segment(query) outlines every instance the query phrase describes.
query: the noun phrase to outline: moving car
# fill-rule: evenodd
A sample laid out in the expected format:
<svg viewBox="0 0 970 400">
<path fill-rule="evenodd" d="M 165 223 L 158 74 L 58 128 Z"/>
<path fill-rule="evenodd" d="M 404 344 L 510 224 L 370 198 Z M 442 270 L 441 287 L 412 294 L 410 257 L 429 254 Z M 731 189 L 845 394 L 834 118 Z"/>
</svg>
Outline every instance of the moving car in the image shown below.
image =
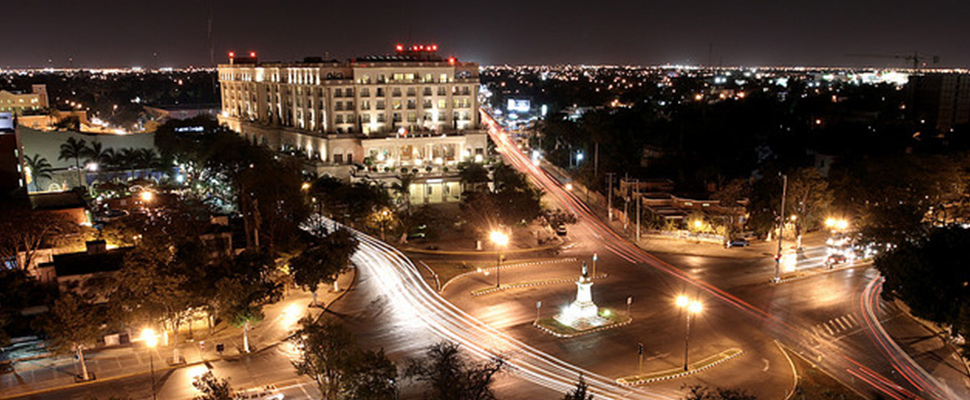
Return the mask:
<svg viewBox="0 0 970 400">
<path fill-rule="evenodd" d="M 740 239 L 733 239 L 725 243 L 725 247 L 727 248 L 736 247 L 746 247 L 750 245 L 750 242 L 747 240 L 742 238 Z"/>
<path fill-rule="evenodd" d="M 559 223 L 556 228 L 555 230 L 557 235 L 560 236 L 566 236 L 567 234 L 565 223 Z"/>
<path fill-rule="evenodd" d="M 839 253 L 835 253 L 828 256 L 825 261 L 825 265 L 829 268 L 833 268 L 837 264 L 845 263 L 847 261 L 847 257 L 843 254 Z"/>
</svg>

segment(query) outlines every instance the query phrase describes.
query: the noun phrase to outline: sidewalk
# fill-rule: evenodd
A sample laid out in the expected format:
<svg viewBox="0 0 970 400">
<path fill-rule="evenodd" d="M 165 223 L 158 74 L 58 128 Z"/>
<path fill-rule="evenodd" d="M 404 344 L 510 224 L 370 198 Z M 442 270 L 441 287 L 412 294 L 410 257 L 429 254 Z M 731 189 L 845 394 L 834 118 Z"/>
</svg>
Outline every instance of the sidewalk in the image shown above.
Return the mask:
<svg viewBox="0 0 970 400">
<path fill-rule="evenodd" d="M 172 346 L 160 346 L 154 349 L 148 349 L 139 341 L 123 347 L 96 349 L 85 353 L 88 371 L 97 378 L 89 383 L 104 382 L 149 373 L 153 357 L 156 373 L 172 368 L 179 368 L 216 360 L 237 358 L 245 356 L 242 350 L 242 330 L 221 324 L 215 328 L 212 336 L 202 338 L 208 328 L 196 329 L 196 341 L 179 340 L 179 352 L 185 363 L 169 367 L 168 361 L 174 356 Z M 282 301 L 264 307 L 265 319 L 250 329 L 249 338 L 251 354 L 272 347 L 287 339 L 299 326 L 299 320 L 309 313 L 315 319 L 328 307 L 346 293 L 356 279 L 356 268 L 338 277 L 339 292 L 333 292 L 331 284 L 320 288 L 317 293 L 320 307 L 309 307 L 313 296 L 308 292 L 291 289 Z M 0 400 L 57 390 L 68 386 L 77 385 L 74 378 L 79 368 L 73 357 L 60 356 L 15 363 L 13 371 L 0 374 Z M 215 351 L 216 343 L 223 343 L 226 349 L 220 354 Z M 201 344 L 204 339 L 204 349 Z"/>
</svg>

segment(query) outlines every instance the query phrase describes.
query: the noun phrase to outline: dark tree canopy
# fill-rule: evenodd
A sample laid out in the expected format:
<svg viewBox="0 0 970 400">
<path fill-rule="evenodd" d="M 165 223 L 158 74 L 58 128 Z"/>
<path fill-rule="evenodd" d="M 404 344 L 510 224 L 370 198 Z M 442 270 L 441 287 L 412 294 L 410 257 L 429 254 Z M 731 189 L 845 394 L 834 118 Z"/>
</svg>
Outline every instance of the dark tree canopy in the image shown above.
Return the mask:
<svg viewBox="0 0 970 400">
<path fill-rule="evenodd" d="M 429 400 L 491 400 L 495 399 L 491 386 L 494 380 L 494 376 L 503 369 L 504 363 L 500 358 L 480 363 L 469 362 L 456 344 L 448 342 L 441 342 L 430 347 L 423 358 L 410 360 L 404 375 L 424 385 L 425 389 L 425 398 Z"/>
</svg>

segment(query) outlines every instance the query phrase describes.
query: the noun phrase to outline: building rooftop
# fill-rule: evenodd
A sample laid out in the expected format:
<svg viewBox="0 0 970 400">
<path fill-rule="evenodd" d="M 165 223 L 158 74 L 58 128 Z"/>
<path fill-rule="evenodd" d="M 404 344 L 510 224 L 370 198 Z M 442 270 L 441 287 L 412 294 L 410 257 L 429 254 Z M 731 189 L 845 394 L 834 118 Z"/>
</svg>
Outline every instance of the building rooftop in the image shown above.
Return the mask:
<svg viewBox="0 0 970 400">
<path fill-rule="evenodd" d="M 112 272 L 120 270 L 123 266 L 124 256 L 134 247 L 124 247 L 107 250 L 104 245 L 104 241 L 88 242 L 88 249 L 83 252 L 54 255 L 51 263 L 44 264 L 53 266 L 57 277 L 62 277 L 83 275 L 101 272 Z"/>
</svg>

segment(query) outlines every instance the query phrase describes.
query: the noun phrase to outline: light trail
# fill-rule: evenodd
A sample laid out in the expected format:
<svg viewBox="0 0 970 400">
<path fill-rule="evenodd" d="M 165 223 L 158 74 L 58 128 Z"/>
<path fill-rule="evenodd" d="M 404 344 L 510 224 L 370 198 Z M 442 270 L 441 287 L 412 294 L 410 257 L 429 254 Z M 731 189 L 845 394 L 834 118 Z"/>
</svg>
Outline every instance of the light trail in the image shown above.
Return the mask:
<svg viewBox="0 0 970 400">
<path fill-rule="evenodd" d="M 635 246 L 604 223 L 574 194 L 564 189 L 561 182 L 533 163 L 511 140 L 509 135 L 482 109 L 482 119 L 488 127 L 488 133 L 506 160 L 518 170 L 527 174 L 532 182 L 556 199 L 561 205 L 576 215 L 585 225 L 610 251 L 634 264 L 642 263 L 669 274 L 687 284 L 694 286 L 748 314 L 779 329 L 778 334 L 782 335 L 791 343 L 796 343 L 803 348 L 812 348 L 811 344 L 798 328 L 707 282 L 696 280 L 683 271 Z M 882 349 L 896 371 L 922 393 L 930 395 L 934 399 L 960 399 L 953 392 L 939 383 L 897 346 L 879 324 L 875 321 L 879 331 L 871 336 Z M 878 376 L 876 380 L 859 378 L 882 393 L 898 399 L 896 389 L 874 382 L 890 382 L 890 380 L 870 370 L 866 374 Z M 848 362 L 860 365 L 850 358 L 843 356 Z M 921 398 L 910 393 L 909 398 Z M 856 373 L 849 371 L 853 375 L 859 377 Z"/>
<path fill-rule="evenodd" d="M 558 359 L 532 347 L 480 321 L 459 309 L 443 298 L 429 286 L 410 259 L 393 247 L 352 229 L 348 228 L 360 240 L 360 247 L 351 260 L 358 266 L 361 275 L 374 278 L 384 294 L 390 299 L 389 303 L 395 313 L 400 313 L 405 320 L 419 321 L 439 336 L 459 344 L 467 351 L 478 357 L 486 359 L 501 357 L 505 359 L 511 373 L 526 380 L 560 392 L 573 389 L 581 374 L 597 398 L 608 399 L 679 399 L 682 393 L 671 390 L 624 387 L 616 383 L 614 379 L 586 370 Z"/>
</svg>

